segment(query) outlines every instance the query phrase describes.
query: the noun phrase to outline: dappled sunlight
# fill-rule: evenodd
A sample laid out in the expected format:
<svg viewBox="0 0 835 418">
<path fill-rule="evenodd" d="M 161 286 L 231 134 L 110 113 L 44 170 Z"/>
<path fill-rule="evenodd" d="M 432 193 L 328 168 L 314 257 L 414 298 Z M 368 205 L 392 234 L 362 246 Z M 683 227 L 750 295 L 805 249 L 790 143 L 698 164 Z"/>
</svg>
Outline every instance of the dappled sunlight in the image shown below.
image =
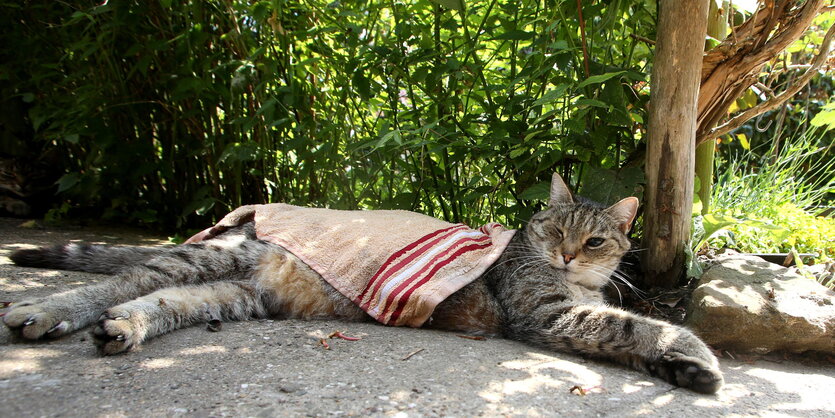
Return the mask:
<svg viewBox="0 0 835 418">
<path fill-rule="evenodd" d="M 494 381 L 489 383 L 488 387 L 478 394 L 484 399 L 491 402 L 501 402 L 504 397 L 521 393 L 532 394 L 543 390 L 547 391 L 562 388 L 567 390 L 568 384 L 587 387 L 600 385 L 603 379 L 601 375 L 577 363 L 563 360 L 539 353 L 527 353 L 529 358 L 506 361 L 498 365 L 511 370 L 523 371 L 530 376 L 519 379 L 507 379 L 503 381 Z M 565 376 L 563 379 L 554 378 L 554 370 Z"/>
<path fill-rule="evenodd" d="M 664 406 L 668 404 L 673 401 L 674 397 L 675 397 L 673 393 L 669 392 L 658 396 L 654 398 L 651 402 L 654 406 L 659 407 Z"/>
<path fill-rule="evenodd" d="M 649 387 L 655 386 L 655 384 L 651 382 L 647 381 L 639 381 L 641 382 L 627 383 L 622 384 L 622 392 L 626 394 L 636 393 Z"/>
<path fill-rule="evenodd" d="M 224 346 L 212 345 L 204 345 L 202 346 L 184 349 L 179 351 L 179 354 L 184 355 L 198 355 L 214 353 L 227 353 L 228 349 Z"/>
<path fill-rule="evenodd" d="M 732 403 L 738 399 L 751 396 L 751 391 L 742 384 L 736 383 L 726 383 L 715 395 L 709 397 L 700 397 L 693 402 L 694 406 L 709 408 L 716 408 L 726 406 Z"/>
<path fill-rule="evenodd" d="M 140 363 L 140 367 L 145 369 L 149 369 L 151 370 L 168 368 L 177 365 L 177 360 L 167 357 L 160 357 L 162 358 L 157 358 L 145 360 Z"/>
<path fill-rule="evenodd" d="M 14 279 L 0 278 L 0 291 L 11 292 L 20 292 L 37 288 L 42 288 L 47 285 L 37 280 L 37 277 L 43 278 L 57 277 L 61 277 L 61 273 L 56 271 L 38 271 L 37 273 L 33 273 L 32 276 L 36 277 L 35 279 L 26 278 L 18 276 Z"/>
<path fill-rule="evenodd" d="M 33 249 L 38 248 L 38 246 L 29 244 L 16 244 L 12 244 L 0 245 L 0 264 L 12 264 L 11 260 L 8 257 L 9 254 L 14 251 L 24 249 Z"/>
<path fill-rule="evenodd" d="M 3 360 L 0 360 L 0 378 L 10 378 L 17 374 L 42 370 L 41 359 L 52 358 L 64 355 L 63 351 L 51 349 L 34 349 L 26 348 L 24 349 L 12 349 L 3 354 Z"/>
<path fill-rule="evenodd" d="M 818 374 L 805 374 L 803 379 L 796 379 L 797 374 L 761 368 L 752 368 L 746 372 L 747 375 L 765 380 L 771 383 L 777 391 L 793 395 L 798 402 L 778 402 L 769 404 L 769 408 L 779 410 L 801 411 L 806 410 L 827 410 L 835 413 L 835 405 L 831 396 L 821 397 L 820 388 L 830 388 L 830 394 L 835 385 L 835 377 Z"/>
</svg>

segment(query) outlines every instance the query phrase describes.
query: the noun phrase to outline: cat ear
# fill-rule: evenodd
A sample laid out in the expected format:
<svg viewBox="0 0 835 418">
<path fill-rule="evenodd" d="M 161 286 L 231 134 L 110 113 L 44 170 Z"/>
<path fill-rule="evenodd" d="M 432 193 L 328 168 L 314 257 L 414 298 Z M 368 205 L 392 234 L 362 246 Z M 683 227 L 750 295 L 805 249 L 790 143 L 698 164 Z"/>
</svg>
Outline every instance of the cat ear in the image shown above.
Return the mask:
<svg viewBox="0 0 835 418">
<path fill-rule="evenodd" d="M 567 203 L 573 203 L 573 200 L 571 192 L 559 174 L 555 173 L 552 176 L 552 180 L 550 190 L 549 206 L 554 206 Z"/>
<path fill-rule="evenodd" d="M 637 198 L 633 197 L 628 197 L 623 199 L 606 209 L 606 210 L 618 223 L 619 229 L 625 234 L 629 231 L 632 223 L 636 215 L 639 202 Z"/>
</svg>

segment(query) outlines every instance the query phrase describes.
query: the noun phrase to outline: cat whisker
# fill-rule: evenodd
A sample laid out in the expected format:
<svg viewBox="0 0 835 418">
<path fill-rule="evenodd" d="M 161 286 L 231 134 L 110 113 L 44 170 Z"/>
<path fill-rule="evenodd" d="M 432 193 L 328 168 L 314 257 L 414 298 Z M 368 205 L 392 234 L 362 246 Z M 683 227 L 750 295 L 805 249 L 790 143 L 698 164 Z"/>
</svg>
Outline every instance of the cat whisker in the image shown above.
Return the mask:
<svg viewBox="0 0 835 418">
<path fill-rule="evenodd" d="M 534 260 L 523 264 L 513 271 L 509 276 L 510 278 L 515 277 L 516 274 L 519 270 L 535 264 L 539 261 L 541 262 L 543 260 Z"/>
<path fill-rule="evenodd" d="M 528 256 L 522 256 L 513 258 L 509 258 L 503 261 L 499 262 L 495 264 L 488 270 L 483 274 L 486 274 L 499 267 L 509 262 L 524 260 L 542 260 L 548 262 L 544 257 L 537 255 L 530 255 Z"/>
<path fill-rule="evenodd" d="M 614 281 L 613 278 L 630 288 L 641 300 L 645 300 L 646 293 L 632 284 L 626 274 L 616 269 L 615 270 L 611 270 L 603 266 L 597 265 L 592 265 L 590 270 L 603 276 L 607 271 L 610 275 L 606 276 L 610 281 Z"/>
<path fill-rule="evenodd" d="M 610 276 L 605 274 L 604 272 L 599 271 L 593 268 L 597 266 L 592 265 L 590 269 L 586 271 L 591 274 L 605 279 L 610 283 L 613 283 Z M 617 292 L 619 297 L 619 301 L 621 306 L 623 305 L 623 297 L 621 292 L 618 286 L 614 286 Z"/>
</svg>

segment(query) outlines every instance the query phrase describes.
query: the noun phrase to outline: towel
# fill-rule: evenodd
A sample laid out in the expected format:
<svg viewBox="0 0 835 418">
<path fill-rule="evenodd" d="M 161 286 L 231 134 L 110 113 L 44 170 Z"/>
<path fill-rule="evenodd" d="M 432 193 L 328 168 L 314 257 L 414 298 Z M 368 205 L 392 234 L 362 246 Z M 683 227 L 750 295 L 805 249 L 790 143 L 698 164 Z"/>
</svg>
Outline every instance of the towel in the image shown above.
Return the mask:
<svg viewBox="0 0 835 418">
<path fill-rule="evenodd" d="M 350 211 L 300 207 L 284 204 L 245 205 L 230 213 L 214 226 L 194 235 L 187 243 L 208 239 L 231 227 L 254 221 L 257 238 L 282 246 L 310 266 L 335 288 L 378 321 L 387 325 L 419 327 L 427 320 L 440 302 L 484 273 L 503 252 L 515 232 L 493 222 L 475 230 L 463 224 L 453 224 L 413 212 L 398 210 Z"/>
</svg>

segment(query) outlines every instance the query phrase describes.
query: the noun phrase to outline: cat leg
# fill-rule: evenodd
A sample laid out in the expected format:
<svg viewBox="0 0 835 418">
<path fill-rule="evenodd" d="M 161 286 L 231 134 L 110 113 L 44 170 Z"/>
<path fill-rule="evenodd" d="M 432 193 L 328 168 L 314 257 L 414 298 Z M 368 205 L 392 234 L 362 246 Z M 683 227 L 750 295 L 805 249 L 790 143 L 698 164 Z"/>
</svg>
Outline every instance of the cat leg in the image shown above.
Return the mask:
<svg viewBox="0 0 835 418">
<path fill-rule="evenodd" d="M 249 282 L 237 281 L 233 282 L 221 282 L 192 286 L 175 287 L 163 289 L 108 309 L 103 313 L 93 331 L 94 342 L 102 354 L 111 355 L 126 351 L 155 336 L 198 323 L 221 321 L 242 320 L 267 317 L 264 305 L 259 294 Z"/>
<path fill-rule="evenodd" d="M 186 284 L 197 284 L 221 280 L 236 280 L 247 279 L 265 252 L 277 246 L 262 241 L 248 240 L 242 236 L 231 235 L 197 244 L 180 245 L 169 250 L 140 264 L 128 268 L 111 279 L 98 284 L 82 287 L 43 298 L 23 301 L 13 305 L 3 318 L 5 325 L 27 339 L 36 339 L 44 337 L 56 337 L 84 327 L 96 321 L 104 310 L 112 306 L 131 300 L 158 289 Z"/>
<path fill-rule="evenodd" d="M 571 351 L 609 359 L 661 378 L 673 384 L 703 393 L 715 393 L 724 383 L 722 374 L 718 367 L 718 361 L 707 346 L 689 330 L 664 322 L 603 305 L 565 305 L 556 310 L 552 304 L 549 310 L 530 317 L 535 319 L 522 322 L 511 331 L 511 337 L 561 351 Z"/>
</svg>

